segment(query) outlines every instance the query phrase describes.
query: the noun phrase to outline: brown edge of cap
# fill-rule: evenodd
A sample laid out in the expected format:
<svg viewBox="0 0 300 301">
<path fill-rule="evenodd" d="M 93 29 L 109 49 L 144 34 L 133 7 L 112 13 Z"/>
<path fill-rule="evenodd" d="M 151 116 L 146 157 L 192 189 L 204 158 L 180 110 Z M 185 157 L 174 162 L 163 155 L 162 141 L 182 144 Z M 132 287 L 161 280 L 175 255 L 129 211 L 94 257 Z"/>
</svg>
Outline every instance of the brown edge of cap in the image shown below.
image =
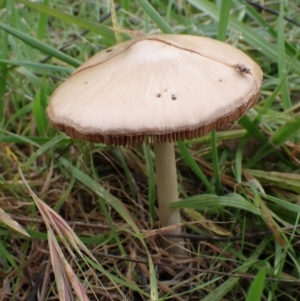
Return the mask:
<svg viewBox="0 0 300 301">
<path fill-rule="evenodd" d="M 259 100 L 260 92 L 255 95 L 252 98 L 248 103 L 240 107 L 233 112 L 219 119 L 212 123 L 191 130 L 179 131 L 175 131 L 170 133 L 162 134 L 154 134 L 148 133 L 127 135 L 119 134 L 121 135 L 110 134 L 109 135 L 92 133 L 90 134 L 82 133 L 78 132 L 74 127 L 70 127 L 63 124 L 51 123 L 54 128 L 67 134 L 69 137 L 77 139 L 86 140 L 92 142 L 99 142 L 108 145 L 130 146 L 137 145 L 141 145 L 144 141 L 146 136 L 149 139 L 145 140 L 150 143 L 154 142 L 161 143 L 170 142 L 174 142 L 180 140 L 188 140 L 200 137 L 205 135 L 214 129 L 219 129 L 231 122 L 235 121 L 244 115 L 247 110 L 254 106 L 254 104 Z"/>
</svg>

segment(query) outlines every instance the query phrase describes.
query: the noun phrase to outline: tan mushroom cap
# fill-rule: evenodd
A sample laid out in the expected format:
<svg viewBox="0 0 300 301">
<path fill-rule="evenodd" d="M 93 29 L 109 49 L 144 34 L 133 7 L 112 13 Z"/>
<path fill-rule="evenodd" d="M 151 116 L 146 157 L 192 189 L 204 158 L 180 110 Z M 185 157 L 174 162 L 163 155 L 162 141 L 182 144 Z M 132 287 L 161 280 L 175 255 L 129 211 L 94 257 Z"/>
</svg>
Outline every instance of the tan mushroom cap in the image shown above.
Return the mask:
<svg viewBox="0 0 300 301">
<path fill-rule="evenodd" d="M 107 144 L 124 145 L 141 144 L 146 136 L 152 141 L 162 142 L 189 139 L 201 136 L 239 118 L 256 103 L 259 97 L 262 80 L 262 70 L 254 61 L 241 51 L 227 44 L 209 38 L 185 35 L 169 35 L 159 34 L 123 42 L 100 52 L 88 60 L 75 71 L 68 80 L 58 87 L 51 97 L 47 112 L 53 127 L 72 137 Z"/>
</svg>

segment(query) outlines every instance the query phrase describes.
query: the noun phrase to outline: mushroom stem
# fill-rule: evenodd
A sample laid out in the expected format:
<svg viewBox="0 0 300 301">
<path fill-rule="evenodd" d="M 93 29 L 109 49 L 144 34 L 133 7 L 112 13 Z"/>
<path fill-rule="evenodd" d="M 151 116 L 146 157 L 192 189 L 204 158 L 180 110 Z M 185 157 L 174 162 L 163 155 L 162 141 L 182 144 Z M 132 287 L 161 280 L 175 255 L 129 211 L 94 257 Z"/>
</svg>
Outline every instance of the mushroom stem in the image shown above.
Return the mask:
<svg viewBox="0 0 300 301">
<path fill-rule="evenodd" d="M 179 209 L 170 209 L 170 203 L 178 200 L 178 190 L 176 166 L 174 147 L 174 143 L 160 143 L 154 142 L 155 162 L 156 174 L 157 196 L 158 194 L 159 219 L 162 227 L 173 226 L 181 223 L 180 213 Z M 185 254 L 183 247 L 184 241 L 180 238 L 169 238 L 164 241 L 164 245 L 171 253 L 181 255 Z M 181 234 L 181 227 L 176 227 L 168 233 L 175 234 Z"/>
</svg>

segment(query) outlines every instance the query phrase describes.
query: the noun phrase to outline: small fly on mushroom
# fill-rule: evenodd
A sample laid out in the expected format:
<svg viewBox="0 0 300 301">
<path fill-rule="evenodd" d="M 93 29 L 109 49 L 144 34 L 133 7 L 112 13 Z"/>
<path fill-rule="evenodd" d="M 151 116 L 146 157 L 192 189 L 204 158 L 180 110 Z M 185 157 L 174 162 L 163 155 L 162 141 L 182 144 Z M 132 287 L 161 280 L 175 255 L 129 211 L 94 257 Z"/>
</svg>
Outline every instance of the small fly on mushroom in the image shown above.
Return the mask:
<svg viewBox="0 0 300 301">
<path fill-rule="evenodd" d="M 243 64 L 238 63 L 235 65 L 233 66 L 238 69 L 241 73 L 253 75 L 251 73 L 251 69 L 247 67 Z"/>
</svg>

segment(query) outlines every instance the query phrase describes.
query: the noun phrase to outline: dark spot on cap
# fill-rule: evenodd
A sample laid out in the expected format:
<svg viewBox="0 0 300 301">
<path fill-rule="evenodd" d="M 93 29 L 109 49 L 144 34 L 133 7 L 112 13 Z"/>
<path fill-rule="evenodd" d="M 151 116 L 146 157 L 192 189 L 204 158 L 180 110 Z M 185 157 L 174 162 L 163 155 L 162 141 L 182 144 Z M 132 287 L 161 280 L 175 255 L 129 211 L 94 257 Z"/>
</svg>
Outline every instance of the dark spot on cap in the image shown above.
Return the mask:
<svg viewBox="0 0 300 301">
<path fill-rule="evenodd" d="M 159 94 L 158 92 L 156 95 L 157 98 L 160 98 L 161 96 L 160 92 Z"/>
<path fill-rule="evenodd" d="M 176 100 L 177 98 L 175 94 L 172 94 L 172 100 Z"/>
<path fill-rule="evenodd" d="M 83 83 L 86 84 L 88 84 L 88 82 Z"/>
<path fill-rule="evenodd" d="M 222 82 L 222 79 L 219 79 L 219 82 Z"/>
</svg>

